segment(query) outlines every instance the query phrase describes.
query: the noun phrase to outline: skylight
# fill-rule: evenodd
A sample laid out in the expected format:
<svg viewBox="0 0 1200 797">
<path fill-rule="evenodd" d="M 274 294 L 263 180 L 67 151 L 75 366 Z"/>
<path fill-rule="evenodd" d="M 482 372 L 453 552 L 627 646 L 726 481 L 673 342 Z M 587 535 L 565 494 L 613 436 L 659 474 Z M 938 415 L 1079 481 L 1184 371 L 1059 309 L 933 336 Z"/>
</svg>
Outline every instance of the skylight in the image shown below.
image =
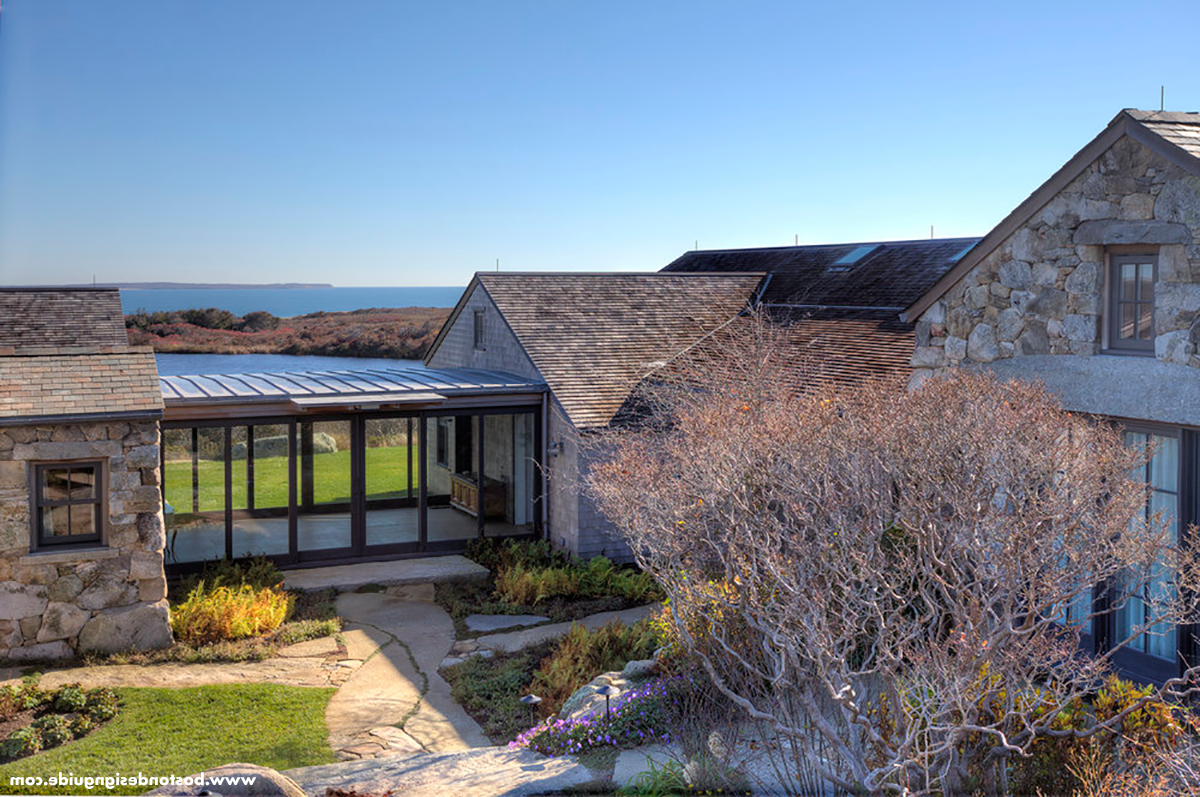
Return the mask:
<svg viewBox="0 0 1200 797">
<path fill-rule="evenodd" d="M 950 258 L 949 262 L 956 263 L 960 261 L 975 245 L 975 243 L 971 243 Z"/>
<path fill-rule="evenodd" d="M 841 257 L 832 264 L 832 268 L 836 270 L 844 270 L 860 261 L 875 250 L 879 248 L 879 244 L 866 245 L 860 246 L 855 248 Z"/>
</svg>

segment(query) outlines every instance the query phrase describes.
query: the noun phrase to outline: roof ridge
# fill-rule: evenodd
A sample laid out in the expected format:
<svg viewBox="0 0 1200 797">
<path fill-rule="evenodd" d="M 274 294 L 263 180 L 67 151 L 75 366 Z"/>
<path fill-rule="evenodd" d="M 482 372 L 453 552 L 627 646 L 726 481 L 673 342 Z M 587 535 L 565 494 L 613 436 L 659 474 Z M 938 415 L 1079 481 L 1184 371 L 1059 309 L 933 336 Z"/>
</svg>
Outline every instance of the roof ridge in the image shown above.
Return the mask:
<svg viewBox="0 0 1200 797">
<path fill-rule="evenodd" d="M 885 240 L 873 241 L 853 241 L 758 247 L 743 247 L 716 249 L 699 249 L 687 250 L 684 254 L 705 253 L 775 251 L 820 248 L 825 247 L 841 247 L 899 245 L 927 243 L 932 244 L 965 242 L 982 240 L 982 236 L 958 236 L 942 238 Z"/>
</svg>

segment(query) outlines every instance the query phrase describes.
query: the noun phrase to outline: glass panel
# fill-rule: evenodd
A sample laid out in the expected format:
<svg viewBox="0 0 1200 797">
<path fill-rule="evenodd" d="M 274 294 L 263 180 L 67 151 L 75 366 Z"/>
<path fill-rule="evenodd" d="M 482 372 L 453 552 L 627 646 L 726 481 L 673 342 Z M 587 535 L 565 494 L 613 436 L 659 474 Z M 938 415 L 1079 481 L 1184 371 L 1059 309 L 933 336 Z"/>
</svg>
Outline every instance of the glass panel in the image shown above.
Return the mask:
<svg viewBox="0 0 1200 797">
<path fill-rule="evenodd" d="M 1137 304 L 1139 311 L 1139 330 L 1138 337 L 1142 340 L 1151 340 L 1153 337 L 1152 332 L 1153 310 L 1153 306 L 1149 304 Z"/>
<path fill-rule="evenodd" d="M 48 502 L 55 501 L 66 501 L 69 497 L 69 469 L 65 468 L 46 468 L 42 470 L 42 500 Z"/>
<path fill-rule="evenodd" d="M 1172 543 L 1178 543 L 1178 498 L 1176 494 L 1178 484 L 1179 442 L 1176 437 L 1127 431 L 1125 438 L 1128 445 L 1138 448 L 1154 445 L 1154 456 L 1145 468 L 1134 474 L 1134 478 L 1144 479 L 1154 488 L 1150 496 L 1147 509 L 1150 514 L 1161 512 L 1168 525 Z M 1156 607 L 1174 598 L 1173 571 L 1166 562 L 1154 566 L 1148 583 L 1139 595 L 1130 598 L 1127 604 L 1116 613 L 1116 639 L 1122 640 L 1138 626 L 1146 622 L 1159 611 Z M 1173 624 L 1157 623 L 1134 640 L 1130 647 L 1134 650 L 1165 659 L 1175 659 L 1177 647 L 1176 632 Z"/>
<path fill-rule="evenodd" d="M 1150 464 L 1150 471 L 1149 482 L 1155 489 L 1173 492 L 1178 492 L 1179 448 L 1179 439 L 1173 436 L 1153 435 L 1151 441 L 1155 447 L 1155 455 Z"/>
<path fill-rule="evenodd" d="M 366 419 L 365 434 L 366 545 L 387 545 L 401 543 L 417 543 L 419 539 L 419 522 L 417 502 L 410 465 L 414 464 L 413 438 L 418 429 L 419 420 L 410 418 L 392 418 L 388 419 Z"/>
<path fill-rule="evenodd" d="M 1139 277 L 1139 301 L 1152 304 L 1154 292 L 1153 289 L 1153 274 L 1154 268 L 1152 263 L 1144 263 L 1138 265 Z"/>
<path fill-rule="evenodd" d="M 165 555 L 167 564 L 194 562 L 223 558 L 225 554 L 224 428 L 185 428 L 163 430 L 164 467 L 163 471 L 164 509 L 167 537 Z M 193 433 L 199 445 L 193 450 Z"/>
<path fill-rule="evenodd" d="M 94 488 L 96 473 L 95 467 L 71 467 L 70 472 L 70 496 L 72 500 L 84 500 L 91 501 L 94 497 Z"/>
<path fill-rule="evenodd" d="M 45 539 L 70 536 L 69 506 L 42 507 L 42 533 Z"/>
<path fill-rule="evenodd" d="M 299 550 L 324 550 L 351 546 L 351 421 L 300 422 L 297 426 L 298 471 L 300 476 L 298 542 Z"/>
<path fill-rule="evenodd" d="M 1136 300 L 1136 264 L 1122 264 L 1120 267 L 1120 289 L 1119 296 L 1122 301 L 1127 301 L 1131 302 Z"/>
<path fill-rule="evenodd" d="M 478 505 L 478 472 L 476 460 L 476 441 L 479 417 L 474 416 L 447 416 L 440 418 L 426 418 L 427 433 L 434 444 L 427 453 L 428 464 L 427 469 L 427 525 L 429 543 L 478 537 L 477 509 Z M 438 440 L 439 428 L 442 438 Z"/>
<path fill-rule="evenodd" d="M 1135 334 L 1135 304 L 1119 304 L 1120 320 L 1119 335 L 1120 339 L 1133 339 Z"/>
<path fill-rule="evenodd" d="M 534 438 L 534 416 L 531 412 L 511 415 L 483 415 L 484 443 L 485 533 L 491 536 L 532 534 L 534 521 L 535 475 L 533 456 Z"/>
<path fill-rule="evenodd" d="M 257 425 L 232 429 L 234 443 L 232 447 L 234 491 L 233 554 L 236 558 L 251 555 L 285 555 L 289 553 L 288 514 L 289 496 L 288 425 Z"/>
<path fill-rule="evenodd" d="M 70 507 L 70 536 L 91 536 L 96 534 L 95 522 L 96 509 L 94 504 L 77 504 Z"/>
</svg>

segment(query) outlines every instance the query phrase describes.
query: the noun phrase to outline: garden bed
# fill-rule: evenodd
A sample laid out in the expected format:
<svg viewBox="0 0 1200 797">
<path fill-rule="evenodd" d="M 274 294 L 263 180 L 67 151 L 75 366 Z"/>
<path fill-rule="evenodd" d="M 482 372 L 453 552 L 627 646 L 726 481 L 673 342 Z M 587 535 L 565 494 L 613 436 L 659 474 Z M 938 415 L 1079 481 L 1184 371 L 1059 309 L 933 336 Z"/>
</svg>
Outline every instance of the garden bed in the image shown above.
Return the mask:
<svg viewBox="0 0 1200 797">
<path fill-rule="evenodd" d="M 469 657 L 463 663 L 442 669 L 442 676 L 450 683 L 454 699 L 476 720 L 494 744 L 510 743 L 531 726 L 530 709 L 519 701 L 521 697 L 531 693 L 543 698 L 534 714 L 535 720 L 555 715 L 574 692 L 602 673 L 622 669 L 629 660 L 649 658 L 657 645 L 657 639 L 650 623 L 643 621 L 629 627 L 615 621 L 594 631 L 576 625 L 561 639 L 544 642 L 514 653 Z"/>
<path fill-rule="evenodd" d="M 87 736 L 102 724 L 112 720 L 119 710 L 116 693 L 106 688 L 84 690 L 77 684 L 70 684 L 48 691 L 39 688 L 37 676 L 31 676 L 16 684 L 7 685 L 0 690 L 0 763 L 19 759 Z"/>
<path fill-rule="evenodd" d="M 597 613 L 627 609 L 662 600 L 662 592 L 653 579 L 633 566 L 614 565 L 602 556 L 585 562 L 551 550 L 548 541 L 484 540 L 472 542 L 465 553 L 466 557 L 488 568 L 492 572 L 486 580 L 437 584 L 435 599 L 452 617 L 458 640 L 474 638 L 491 632 L 468 629 L 465 620 L 472 614 L 545 616 L 550 623 L 572 622 Z"/>
<path fill-rule="evenodd" d="M 114 654 L 84 656 L 84 662 L 90 665 L 116 664 L 201 663 L 261 661 L 271 657 L 284 647 L 317 638 L 339 635 L 342 625 L 335 608 L 337 590 L 287 591 L 281 588 L 282 575 L 270 560 L 253 559 L 243 562 L 223 562 L 208 566 L 202 574 L 186 578 L 174 585 L 169 594 L 177 643 L 163 650 L 122 652 Z"/>
</svg>

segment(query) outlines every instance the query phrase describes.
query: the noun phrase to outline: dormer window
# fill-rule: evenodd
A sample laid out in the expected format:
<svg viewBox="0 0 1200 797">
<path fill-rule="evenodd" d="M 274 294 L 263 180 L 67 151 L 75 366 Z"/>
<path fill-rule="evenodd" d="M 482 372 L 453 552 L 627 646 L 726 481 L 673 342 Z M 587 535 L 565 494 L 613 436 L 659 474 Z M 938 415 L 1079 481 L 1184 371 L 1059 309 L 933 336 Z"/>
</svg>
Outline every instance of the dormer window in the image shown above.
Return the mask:
<svg viewBox="0 0 1200 797">
<path fill-rule="evenodd" d="M 1157 254 L 1122 254 L 1112 256 L 1110 262 L 1110 292 L 1108 329 L 1109 337 L 1109 348 L 1119 353 L 1153 354 L 1155 333 L 1154 326 L 1154 288 L 1157 277 Z"/>
</svg>

